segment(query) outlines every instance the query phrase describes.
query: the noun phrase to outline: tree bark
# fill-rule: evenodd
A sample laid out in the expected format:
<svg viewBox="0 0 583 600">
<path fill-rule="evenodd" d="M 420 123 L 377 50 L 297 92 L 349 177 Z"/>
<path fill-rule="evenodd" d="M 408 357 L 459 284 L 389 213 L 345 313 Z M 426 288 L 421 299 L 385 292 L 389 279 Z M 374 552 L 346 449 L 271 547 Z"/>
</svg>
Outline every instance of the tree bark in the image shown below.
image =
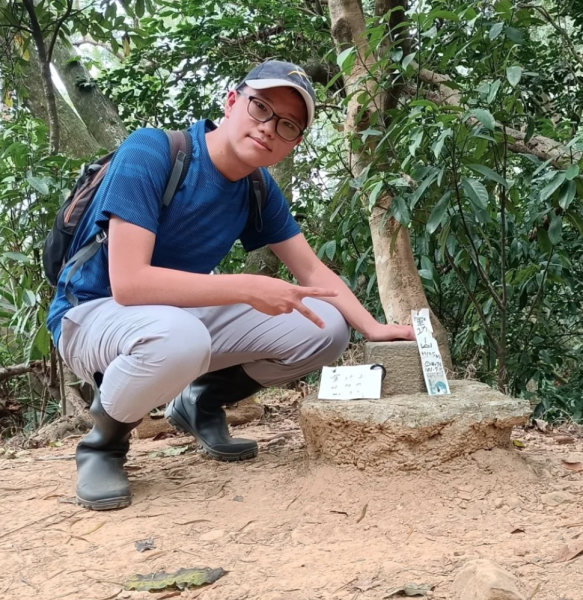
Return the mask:
<svg viewBox="0 0 583 600">
<path fill-rule="evenodd" d="M 87 129 L 83 122 L 56 89 L 55 91 L 57 108 L 60 125 L 60 142 L 61 150 L 77 158 L 82 158 L 96 153 L 100 146 Z M 22 84 L 27 93 L 26 104 L 35 118 L 48 122 L 48 116 L 47 107 L 40 75 L 40 65 L 36 51 L 31 46 L 30 56 L 23 73 Z"/>
<path fill-rule="evenodd" d="M 388 323 L 397 322 L 403 324 L 411 324 L 411 310 L 429 306 L 415 263 L 408 230 L 392 218 L 386 218 L 386 212 L 391 207 L 392 197 L 386 192 L 381 194 L 369 217 L 380 299 Z M 374 114 L 387 105 L 387 96 L 377 88 L 369 73 L 373 71 L 375 59 L 368 44 L 363 13 L 358 0 L 329 0 L 332 36 L 339 51 L 351 46 L 356 48 L 356 58 L 351 73 L 343 76 L 349 102 L 345 127 L 346 135 L 351 136 L 366 128 Z M 445 367 L 451 370 L 452 366 L 447 332 L 432 313 L 432 323 L 435 337 L 440 347 Z M 375 148 L 370 146 L 353 153 L 349 150 L 348 162 L 356 176 L 360 175 L 368 163 L 368 156 Z M 372 99 L 364 112 L 359 100 L 363 91 Z"/>
<path fill-rule="evenodd" d="M 120 117 L 114 104 L 107 98 L 103 94 L 95 84 L 84 86 L 79 85 L 80 81 L 91 82 L 91 76 L 83 65 L 79 56 L 73 48 L 68 49 L 62 41 L 58 40 L 55 45 L 53 53 L 53 65 L 57 71 L 77 112 L 84 123 L 88 131 L 100 146 L 110 151 L 114 150 L 127 136 L 128 132 Z"/>
</svg>

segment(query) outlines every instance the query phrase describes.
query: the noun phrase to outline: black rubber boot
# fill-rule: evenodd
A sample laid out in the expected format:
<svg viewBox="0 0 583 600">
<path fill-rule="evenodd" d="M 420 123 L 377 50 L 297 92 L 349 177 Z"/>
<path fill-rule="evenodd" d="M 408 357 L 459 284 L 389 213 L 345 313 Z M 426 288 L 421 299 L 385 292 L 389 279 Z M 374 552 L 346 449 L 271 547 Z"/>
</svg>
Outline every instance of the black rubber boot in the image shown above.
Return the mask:
<svg viewBox="0 0 583 600">
<path fill-rule="evenodd" d="M 142 420 L 132 423 L 122 423 L 115 420 L 106 413 L 101 404 L 99 390 L 96 388 L 94 399 L 89 411 L 94 421 L 93 429 L 79 442 L 76 451 L 77 477 L 76 497 L 78 504 L 91 510 L 108 510 L 126 507 L 131 504 L 131 493 L 129 480 L 123 467 L 129 448 L 130 433 Z"/>
<path fill-rule="evenodd" d="M 261 385 L 247 375 L 242 366 L 236 366 L 205 374 L 198 378 L 170 403 L 166 410 L 165 415 L 171 425 L 180 431 L 189 433 L 197 439 L 205 451 L 213 458 L 225 461 L 234 461 L 254 458 L 259 453 L 256 441 L 230 437 L 225 412 L 222 407 L 242 400 L 262 389 Z"/>
</svg>

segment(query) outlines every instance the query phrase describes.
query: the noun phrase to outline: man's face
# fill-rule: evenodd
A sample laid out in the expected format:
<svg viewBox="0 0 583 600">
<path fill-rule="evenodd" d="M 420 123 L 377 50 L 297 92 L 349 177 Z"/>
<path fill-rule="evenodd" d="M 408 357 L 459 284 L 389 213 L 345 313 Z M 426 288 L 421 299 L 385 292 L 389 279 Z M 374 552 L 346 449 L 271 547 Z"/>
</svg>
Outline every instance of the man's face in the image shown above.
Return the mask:
<svg viewBox="0 0 583 600">
<path fill-rule="evenodd" d="M 262 166 L 270 166 L 279 162 L 288 155 L 301 140 L 301 138 L 291 141 L 284 140 L 276 131 L 277 116 L 266 122 L 259 122 L 248 113 L 249 98 L 234 91 L 230 91 L 227 98 L 225 110 L 225 115 L 228 120 L 228 138 L 237 157 L 245 164 L 255 168 Z M 265 103 L 265 106 L 271 108 L 276 115 L 297 124 L 302 131 L 306 127 L 307 113 L 305 104 L 301 97 L 289 87 L 280 87 L 263 90 L 255 90 L 249 87 L 245 87 L 240 91 Z"/>
</svg>

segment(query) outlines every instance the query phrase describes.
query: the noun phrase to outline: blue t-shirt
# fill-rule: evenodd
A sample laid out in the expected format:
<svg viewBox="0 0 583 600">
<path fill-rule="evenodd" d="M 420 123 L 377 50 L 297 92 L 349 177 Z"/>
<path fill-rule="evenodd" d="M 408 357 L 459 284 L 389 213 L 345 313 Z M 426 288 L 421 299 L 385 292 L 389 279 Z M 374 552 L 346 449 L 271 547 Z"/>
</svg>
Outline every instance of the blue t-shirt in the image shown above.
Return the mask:
<svg viewBox="0 0 583 600">
<path fill-rule="evenodd" d="M 171 157 L 168 140 L 164 131 L 148 128 L 135 131 L 121 144 L 110 164 L 108 172 L 80 223 L 69 252 L 69 257 L 94 239 L 100 230 L 107 227 L 109 219 L 112 215 L 157 234 L 151 262 L 153 266 L 205 274 L 211 272 L 227 254 L 236 240 L 240 239 L 246 251 L 287 240 L 299 233 L 299 229 L 279 188 L 267 171 L 263 169 L 268 194 L 262 211 L 263 228 L 258 232 L 253 219 L 249 219 L 249 194 L 247 177 L 232 183 L 218 171 L 210 159 L 204 135 L 215 126 L 209 121 L 200 121 L 188 128 L 193 144 L 192 158 L 185 180 L 168 207 L 162 207 L 162 197 L 169 177 Z M 68 287 L 81 303 L 91 300 L 111 296 L 107 245 L 103 244 L 97 253 L 76 271 Z M 65 295 L 64 283 L 69 267 L 60 276 L 55 296 L 49 310 L 47 324 L 56 345 L 60 337 L 62 317 L 72 307 Z"/>
</svg>

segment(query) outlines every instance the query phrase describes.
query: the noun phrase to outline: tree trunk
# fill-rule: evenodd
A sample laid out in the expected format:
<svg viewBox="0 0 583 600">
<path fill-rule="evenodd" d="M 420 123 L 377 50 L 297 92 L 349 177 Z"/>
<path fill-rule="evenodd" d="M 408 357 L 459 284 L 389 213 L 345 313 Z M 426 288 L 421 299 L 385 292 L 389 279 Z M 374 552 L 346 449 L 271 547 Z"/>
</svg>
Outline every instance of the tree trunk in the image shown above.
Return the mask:
<svg viewBox="0 0 583 600">
<path fill-rule="evenodd" d="M 128 132 L 117 112 L 116 106 L 107 98 L 103 94 L 95 84 L 91 82 L 91 76 L 82 63 L 79 56 L 73 48 L 68 49 L 62 41 L 58 40 L 54 48 L 52 60 L 53 64 L 66 88 L 70 99 L 89 132 L 100 146 L 110 151 L 114 150 L 127 136 Z M 80 86 L 78 82 L 87 82 L 86 86 Z"/>
<path fill-rule="evenodd" d="M 386 218 L 386 212 L 391 207 L 392 197 L 385 193 L 380 195 L 369 216 L 380 299 L 388 323 L 411 324 L 411 310 L 429 306 L 414 260 L 408 231 L 392 218 Z M 351 73 L 343 77 L 349 102 L 345 126 L 346 136 L 351 136 L 366 128 L 372 117 L 388 103 L 384 92 L 375 88 L 375 83 L 369 75 L 374 69 L 375 58 L 371 51 L 367 40 L 363 13 L 358 0 L 329 0 L 332 36 L 339 51 L 351 46 L 356 48 L 356 58 Z M 444 364 L 448 370 L 452 368 L 447 332 L 432 313 L 432 322 L 434 333 L 440 347 Z M 348 162 L 357 176 L 361 174 L 368 163 L 368 156 L 375 148 L 362 146 L 355 154 L 349 150 Z M 362 112 L 362 104 L 358 102 L 363 91 L 372 99 L 366 110 Z M 379 123 L 383 122 L 383 115 L 379 114 Z"/>
<path fill-rule="evenodd" d="M 95 154 L 100 146 L 87 129 L 84 123 L 64 99 L 57 89 L 55 91 L 60 127 L 60 146 L 62 151 L 75 157 L 80 158 Z M 30 57 L 23 74 L 22 83 L 27 92 L 28 96 L 26 103 L 34 117 L 48 123 L 48 115 L 42 82 L 40 74 L 40 64 L 35 49 L 30 47 Z"/>
</svg>

